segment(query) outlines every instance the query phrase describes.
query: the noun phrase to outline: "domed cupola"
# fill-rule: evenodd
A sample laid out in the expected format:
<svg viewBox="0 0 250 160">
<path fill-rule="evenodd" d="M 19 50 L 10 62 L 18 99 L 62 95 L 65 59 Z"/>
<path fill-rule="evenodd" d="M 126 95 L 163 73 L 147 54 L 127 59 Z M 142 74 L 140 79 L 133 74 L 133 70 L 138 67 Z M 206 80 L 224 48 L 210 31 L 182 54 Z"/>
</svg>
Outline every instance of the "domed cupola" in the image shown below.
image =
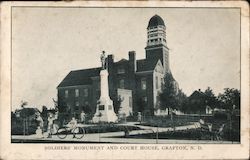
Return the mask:
<svg viewBox="0 0 250 160">
<path fill-rule="evenodd" d="M 156 15 L 154 15 L 150 20 L 148 24 L 148 25 L 147 29 L 159 26 L 160 25 L 165 26 L 165 24 L 163 20 L 160 16 Z"/>
<path fill-rule="evenodd" d="M 162 45 L 166 46 L 166 29 L 165 24 L 163 20 L 160 16 L 156 15 L 154 15 L 149 21 L 147 29 L 148 33 L 147 31 L 148 38 L 147 36 L 147 46 L 151 46 L 158 45 L 162 44 Z"/>
</svg>

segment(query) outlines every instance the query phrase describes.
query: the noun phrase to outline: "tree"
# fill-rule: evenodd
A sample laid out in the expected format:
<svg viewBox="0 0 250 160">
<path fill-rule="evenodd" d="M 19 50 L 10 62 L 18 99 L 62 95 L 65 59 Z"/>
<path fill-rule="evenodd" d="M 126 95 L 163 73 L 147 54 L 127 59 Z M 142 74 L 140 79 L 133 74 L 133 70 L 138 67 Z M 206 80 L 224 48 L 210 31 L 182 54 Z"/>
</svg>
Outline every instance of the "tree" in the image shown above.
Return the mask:
<svg viewBox="0 0 250 160">
<path fill-rule="evenodd" d="M 138 107 L 138 111 L 140 112 L 144 112 L 146 108 L 146 101 L 142 98 L 144 97 L 140 97 L 136 102 Z"/>
<path fill-rule="evenodd" d="M 179 90 L 177 96 L 177 108 L 182 111 L 185 112 L 186 112 L 187 107 L 188 99 L 185 93 L 180 89 Z"/>
<path fill-rule="evenodd" d="M 219 94 L 218 97 L 218 99 L 220 103 L 220 108 L 228 109 L 231 110 L 235 108 L 238 109 L 240 109 L 240 91 L 238 89 L 230 88 L 232 89 L 228 88 L 225 88 L 223 94 Z"/>
<path fill-rule="evenodd" d="M 160 101 L 160 108 L 164 110 L 167 108 L 170 109 L 170 108 L 173 109 L 178 107 L 178 91 L 173 78 L 171 74 L 166 74 L 164 78 L 164 82 L 162 91 L 159 95 Z"/>
<path fill-rule="evenodd" d="M 42 106 L 42 113 L 41 114 L 43 118 L 47 119 L 48 114 L 48 110 L 46 106 Z"/>
<path fill-rule="evenodd" d="M 60 101 L 59 102 L 57 108 L 59 112 L 60 113 L 64 113 L 68 112 L 69 114 L 68 110 L 69 112 L 69 109 L 65 100 L 63 99 Z"/>
<path fill-rule="evenodd" d="M 58 111 L 59 110 L 58 105 L 58 101 L 53 98 L 52 98 L 54 105 L 55 110 Z"/>
<path fill-rule="evenodd" d="M 212 108 L 215 108 L 218 104 L 218 99 L 217 101 L 216 97 L 213 92 L 211 88 L 209 87 L 205 90 L 204 95 L 205 104 Z"/>
<path fill-rule="evenodd" d="M 96 111 L 92 110 L 89 104 L 90 103 L 85 103 L 82 107 L 82 111 L 83 109 L 84 113 L 89 114 L 94 114 L 92 113 Z"/>
<path fill-rule="evenodd" d="M 118 114 L 119 110 L 120 110 L 122 101 L 124 100 L 120 95 L 116 94 L 115 94 L 113 98 L 113 104 L 115 113 Z"/>
</svg>

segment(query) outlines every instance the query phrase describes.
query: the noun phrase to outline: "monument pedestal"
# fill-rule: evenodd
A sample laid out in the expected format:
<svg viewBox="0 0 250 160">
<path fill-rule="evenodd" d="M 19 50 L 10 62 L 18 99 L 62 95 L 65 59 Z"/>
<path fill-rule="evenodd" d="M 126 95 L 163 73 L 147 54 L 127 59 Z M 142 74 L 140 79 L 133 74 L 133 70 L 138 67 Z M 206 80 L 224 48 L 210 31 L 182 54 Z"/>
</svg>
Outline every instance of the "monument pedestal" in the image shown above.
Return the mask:
<svg viewBox="0 0 250 160">
<path fill-rule="evenodd" d="M 96 112 L 94 115 L 93 119 L 93 123 L 106 122 L 116 122 L 118 118 L 117 117 L 114 111 L 113 102 L 110 98 L 109 95 L 108 77 L 108 73 L 106 69 L 102 70 L 101 69 L 100 76 L 100 81 L 101 87 L 100 85 L 101 95 L 97 105 Z"/>
</svg>

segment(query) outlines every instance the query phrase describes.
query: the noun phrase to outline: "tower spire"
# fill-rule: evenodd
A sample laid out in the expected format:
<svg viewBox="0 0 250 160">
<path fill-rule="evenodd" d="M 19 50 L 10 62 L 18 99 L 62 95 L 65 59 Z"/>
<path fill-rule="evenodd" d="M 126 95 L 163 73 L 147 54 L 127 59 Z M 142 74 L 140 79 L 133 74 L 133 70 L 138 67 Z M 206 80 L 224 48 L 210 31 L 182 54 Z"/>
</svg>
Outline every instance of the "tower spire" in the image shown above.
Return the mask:
<svg viewBox="0 0 250 160">
<path fill-rule="evenodd" d="M 164 68 L 164 72 L 166 73 L 170 73 L 169 62 L 169 53 L 167 45 L 166 36 L 166 28 L 165 24 L 163 20 L 160 16 L 156 15 L 154 15 L 149 21 L 147 28 L 147 45 L 145 49 L 146 51 L 146 59 L 148 59 L 153 63 L 155 63 L 159 61 L 157 60 L 161 60 L 162 64 Z"/>
</svg>

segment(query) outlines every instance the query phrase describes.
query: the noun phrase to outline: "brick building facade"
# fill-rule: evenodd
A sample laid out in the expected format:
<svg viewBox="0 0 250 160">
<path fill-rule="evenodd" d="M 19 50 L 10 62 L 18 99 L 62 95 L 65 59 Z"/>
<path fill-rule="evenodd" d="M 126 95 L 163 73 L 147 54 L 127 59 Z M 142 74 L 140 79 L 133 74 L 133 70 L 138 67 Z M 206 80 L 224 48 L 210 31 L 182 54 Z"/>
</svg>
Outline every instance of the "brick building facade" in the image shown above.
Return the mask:
<svg viewBox="0 0 250 160">
<path fill-rule="evenodd" d="M 149 20 L 147 31 L 148 40 L 145 48 L 146 54 L 146 59 L 136 60 L 136 51 L 129 51 L 128 55 L 128 59 L 123 59 L 117 62 L 114 62 L 114 55 L 108 55 L 106 59 L 107 67 L 109 74 L 109 95 L 114 102 L 119 97 L 122 99 L 120 111 L 124 113 L 128 116 L 139 112 L 143 112 L 146 114 L 154 114 L 155 109 L 159 104 L 158 96 L 161 91 L 164 80 L 164 74 L 171 74 L 169 66 L 169 52 L 166 40 L 166 27 L 164 22 L 160 16 L 156 15 Z M 59 112 L 70 113 L 78 117 L 82 109 L 86 112 L 94 113 L 100 94 L 100 80 L 99 75 L 101 68 L 95 68 L 72 71 L 69 73 L 57 87 L 58 93 L 58 98 Z M 178 87 L 178 85 L 174 79 L 173 80 Z"/>
</svg>

